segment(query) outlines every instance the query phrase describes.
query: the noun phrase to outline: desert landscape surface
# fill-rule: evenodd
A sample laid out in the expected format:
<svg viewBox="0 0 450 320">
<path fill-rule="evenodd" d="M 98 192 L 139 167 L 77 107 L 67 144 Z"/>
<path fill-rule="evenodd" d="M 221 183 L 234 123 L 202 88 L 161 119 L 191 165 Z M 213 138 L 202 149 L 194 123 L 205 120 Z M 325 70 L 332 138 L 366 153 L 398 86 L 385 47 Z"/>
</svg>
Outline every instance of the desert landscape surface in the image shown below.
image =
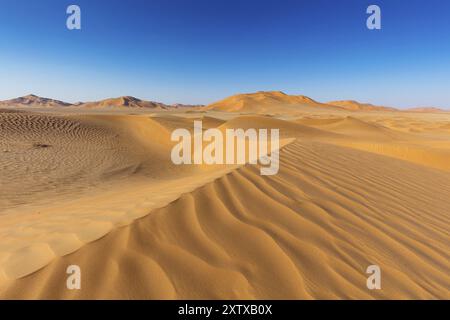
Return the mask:
<svg viewBox="0 0 450 320">
<path fill-rule="evenodd" d="M 353 101 L 318 102 L 309 97 L 274 91 L 236 95 L 206 106 L 188 105 L 170 105 L 127 97 L 73 104 L 32 95 L 0 103 L 0 299 L 450 299 L 450 112 L 436 108 L 417 108 L 403 110 Z M 178 128 L 192 129 L 195 120 L 202 120 L 204 128 L 280 129 L 281 146 L 278 175 L 261 176 L 257 165 L 174 165 L 170 158 L 172 146 L 171 132 Z M 376 264 L 382 269 L 382 290 L 367 290 L 366 267 Z M 70 291 L 66 286 L 68 265 L 79 265 L 82 271 L 82 289 Z"/>
</svg>

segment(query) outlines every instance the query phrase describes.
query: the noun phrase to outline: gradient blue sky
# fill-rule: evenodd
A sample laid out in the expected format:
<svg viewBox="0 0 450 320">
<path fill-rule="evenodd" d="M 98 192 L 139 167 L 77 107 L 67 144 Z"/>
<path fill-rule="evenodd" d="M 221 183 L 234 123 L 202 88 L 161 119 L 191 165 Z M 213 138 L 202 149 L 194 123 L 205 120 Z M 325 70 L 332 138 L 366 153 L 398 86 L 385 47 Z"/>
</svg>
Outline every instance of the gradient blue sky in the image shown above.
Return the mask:
<svg viewBox="0 0 450 320">
<path fill-rule="evenodd" d="M 0 99 L 7 99 L 31 93 L 73 102 L 94 100 L 123 95 L 132 95 L 140 98 L 171 103 L 208 103 L 236 93 L 264 90 L 281 90 L 291 94 L 304 94 L 320 101 L 348 99 L 400 107 L 429 106 L 450 107 L 450 1 L 444 0 L 339 0 L 78 0 L 43 0 L 39 1 L 19 0 L 0 0 Z M 70 31 L 66 29 L 66 7 L 71 4 L 78 4 L 82 10 L 82 31 Z M 378 4 L 382 10 L 382 31 L 371 31 L 366 28 L 366 7 L 371 4 Z"/>
</svg>

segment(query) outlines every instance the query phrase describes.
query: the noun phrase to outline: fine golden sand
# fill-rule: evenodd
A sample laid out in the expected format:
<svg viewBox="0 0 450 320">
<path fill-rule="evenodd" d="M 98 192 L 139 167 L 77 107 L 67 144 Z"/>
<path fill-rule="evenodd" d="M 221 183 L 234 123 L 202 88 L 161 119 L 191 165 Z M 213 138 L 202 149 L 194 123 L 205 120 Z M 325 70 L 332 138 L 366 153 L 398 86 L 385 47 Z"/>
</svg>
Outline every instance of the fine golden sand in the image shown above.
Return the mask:
<svg viewBox="0 0 450 320">
<path fill-rule="evenodd" d="M 233 100 L 199 110 L 130 114 L 97 114 L 87 111 L 0 111 L 0 299 L 41 299 L 316 299 L 379 298 L 396 299 L 450 298 L 450 114 L 375 110 L 355 112 L 323 105 L 299 95 L 280 105 L 257 96 L 240 104 Z M 230 166 L 175 166 L 170 159 L 172 130 L 179 128 L 192 129 L 194 120 L 203 120 L 203 128 L 280 128 L 282 142 L 279 174 L 261 177 L 258 165 Z M 366 286 L 366 268 L 374 263 L 382 269 L 382 289 L 370 291 Z M 80 265 L 82 272 L 82 289 L 73 291 L 66 289 L 68 265 Z M 262 112 L 253 112 L 262 99 Z"/>
</svg>

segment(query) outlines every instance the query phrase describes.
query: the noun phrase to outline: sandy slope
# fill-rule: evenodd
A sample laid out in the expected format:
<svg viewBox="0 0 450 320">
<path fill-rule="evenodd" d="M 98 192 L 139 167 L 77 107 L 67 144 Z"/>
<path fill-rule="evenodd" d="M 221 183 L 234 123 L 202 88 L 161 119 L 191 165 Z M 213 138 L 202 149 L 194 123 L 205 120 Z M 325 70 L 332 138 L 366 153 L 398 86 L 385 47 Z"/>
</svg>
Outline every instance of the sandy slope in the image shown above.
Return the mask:
<svg viewBox="0 0 450 320">
<path fill-rule="evenodd" d="M 297 141 L 282 151 L 282 170 L 278 177 L 264 178 L 251 166 L 233 172 L 181 198 L 163 209 L 155 210 L 145 218 L 112 232 L 104 238 L 79 250 L 74 254 L 58 259 L 41 271 L 15 282 L 2 296 L 9 298 L 280 298 L 450 298 L 448 225 L 449 220 L 447 195 L 450 191 L 450 174 L 367 153 L 329 145 Z M 78 263 L 84 272 L 83 289 L 76 293 L 65 290 L 65 267 Z M 383 290 L 378 293 L 365 290 L 365 268 L 371 264 L 379 264 L 383 271 Z"/>
<path fill-rule="evenodd" d="M 194 120 L 204 115 L 135 116 L 68 115 L 64 116 L 0 112 L 0 150 L 1 188 L 4 192 L 0 202 L 0 298 L 384 298 L 450 298 L 449 256 L 450 194 L 449 119 L 436 115 L 388 113 L 372 113 L 348 118 L 346 113 L 309 114 L 287 121 L 269 117 L 236 115 L 233 119 L 214 113 L 206 114 L 204 127 L 233 128 L 280 128 L 282 137 L 297 139 L 282 149 L 280 174 L 262 178 L 257 167 L 249 165 L 242 168 L 197 166 L 179 167 L 171 166 L 169 132 L 178 127 L 191 127 Z M 67 267 L 71 264 L 80 265 L 83 273 L 82 291 L 69 291 L 65 288 Z M 383 274 L 381 291 L 367 291 L 365 269 L 370 264 L 379 264 Z"/>
<path fill-rule="evenodd" d="M 175 200 L 181 193 L 190 191 L 232 169 L 227 167 L 211 170 L 197 166 L 174 166 L 170 160 L 171 144 L 169 131 L 155 121 L 146 116 L 115 116 L 81 115 L 65 116 L 7 112 L 0 114 L 1 151 L 0 166 L 2 177 L 0 184 L 2 195 L 0 202 L 0 287 L 3 281 L 23 276 L 47 264 L 54 258 L 71 252 L 111 231 L 115 226 L 125 224 L 155 208 Z"/>
</svg>

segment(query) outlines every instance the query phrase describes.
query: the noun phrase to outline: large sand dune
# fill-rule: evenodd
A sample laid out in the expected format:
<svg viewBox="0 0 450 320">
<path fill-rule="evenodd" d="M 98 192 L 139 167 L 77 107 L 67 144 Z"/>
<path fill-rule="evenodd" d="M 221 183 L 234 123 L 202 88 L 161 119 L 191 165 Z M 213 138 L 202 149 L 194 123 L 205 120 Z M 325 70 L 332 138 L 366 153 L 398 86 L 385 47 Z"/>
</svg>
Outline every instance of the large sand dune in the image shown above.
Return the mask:
<svg viewBox="0 0 450 320">
<path fill-rule="evenodd" d="M 211 110 L 227 112 L 233 112 L 259 114 L 275 114 L 298 113 L 302 111 L 318 109 L 332 110 L 335 109 L 341 109 L 341 107 L 328 105 L 316 101 L 308 97 L 301 95 L 288 95 L 282 92 L 276 91 L 272 91 L 266 92 L 262 91 L 257 93 L 245 94 L 241 94 L 229 97 L 225 99 L 206 106 L 206 110 Z"/>
<path fill-rule="evenodd" d="M 212 110 L 205 113 L 178 113 L 151 115 L 95 115 L 76 112 L 69 115 L 20 112 L 0 112 L 0 191 L 0 298 L 125 298 L 189 299 L 206 298 L 285 298 L 289 299 L 310 298 L 450 298 L 449 228 L 450 224 L 450 154 L 449 117 L 438 114 L 387 112 L 373 111 L 350 116 L 346 110 L 318 106 L 274 117 L 228 114 Z M 279 175 L 260 176 L 258 166 L 174 166 L 170 160 L 170 132 L 177 127 L 192 128 L 194 120 L 204 120 L 204 128 L 280 128 L 283 140 L 292 142 L 281 149 Z M 82 269 L 82 288 L 79 292 L 66 290 L 66 268 L 73 263 Z M 369 291 L 366 287 L 366 268 L 373 263 L 382 268 L 382 290 Z M 299 98 L 303 104 L 315 103 Z"/>
<path fill-rule="evenodd" d="M 183 195 L 174 203 L 122 228 L 66 257 L 57 259 L 43 270 L 15 282 L 2 296 L 11 298 L 314 298 L 448 298 L 450 282 L 448 271 L 449 248 L 448 237 L 448 195 L 450 191 L 450 175 L 385 157 L 329 145 L 296 142 L 282 150 L 282 171 L 276 178 L 261 178 L 253 166 L 237 170 L 191 193 Z M 82 291 L 71 293 L 65 287 L 65 268 L 71 264 L 80 265 L 85 272 Z M 384 272 L 383 292 L 370 292 L 365 287 L 365 268 L 371 264 L 379 264 Z"/>
</svg>

